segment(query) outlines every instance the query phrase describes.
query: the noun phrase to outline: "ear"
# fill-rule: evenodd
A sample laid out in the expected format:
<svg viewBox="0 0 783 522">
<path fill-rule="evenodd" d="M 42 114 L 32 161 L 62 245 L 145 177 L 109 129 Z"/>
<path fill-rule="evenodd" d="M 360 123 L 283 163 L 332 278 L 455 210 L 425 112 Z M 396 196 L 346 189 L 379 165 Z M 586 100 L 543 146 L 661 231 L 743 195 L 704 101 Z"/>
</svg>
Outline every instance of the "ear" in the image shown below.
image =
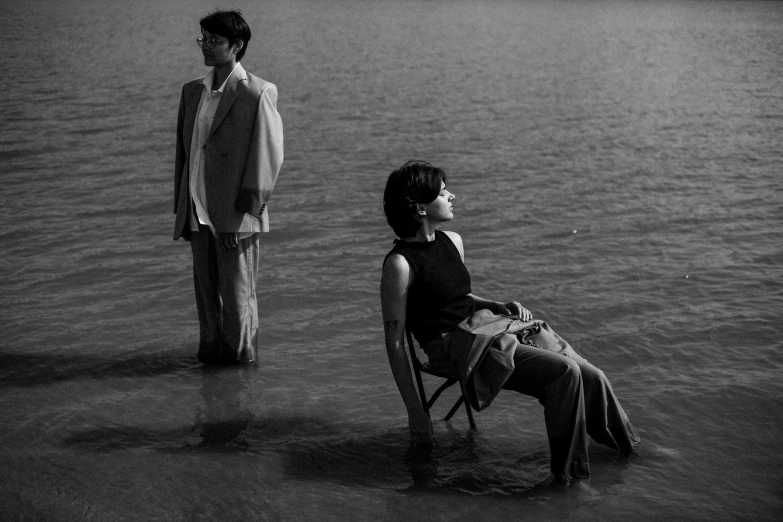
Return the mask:
<svg viewBox="0 0 783 522">
<path fill-rule="evenodd" d="M 242 40 L 238 40 L 234 45 L 234 53 L 237 54 L 242 50 L 244 46 L 244 42 Z"/>
<path fill-rule="evenodd" d="M 426 211 L 423 206 L 424 205 L 416 204 L 417 214 L 420 216 L 426 216 Z"/>
</svg>

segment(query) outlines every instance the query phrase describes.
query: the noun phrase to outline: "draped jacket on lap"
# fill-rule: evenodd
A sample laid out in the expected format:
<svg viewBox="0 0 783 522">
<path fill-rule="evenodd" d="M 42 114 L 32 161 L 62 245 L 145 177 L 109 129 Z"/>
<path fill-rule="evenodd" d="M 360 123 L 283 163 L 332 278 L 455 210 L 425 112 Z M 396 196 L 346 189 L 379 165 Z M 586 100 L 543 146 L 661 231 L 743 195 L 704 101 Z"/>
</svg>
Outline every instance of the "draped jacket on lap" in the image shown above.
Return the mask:
<svg viewBox="0 0 783 522">
<path fill-rule="evenodd" d="M 515 369 L 514 356 L 515 347 L 520 343 L 538 347 L 574 358 L 579 357 L 571 347 L 542 320 L 524 321 L 512 317 L 497 315 L 485 309 L 477 311 L 443 338 L 444 346 L 450 360 L 456 367 L 469 404 L 477 411 L 486 408 L 500 391 L 503 385 Z"/>
</svg>

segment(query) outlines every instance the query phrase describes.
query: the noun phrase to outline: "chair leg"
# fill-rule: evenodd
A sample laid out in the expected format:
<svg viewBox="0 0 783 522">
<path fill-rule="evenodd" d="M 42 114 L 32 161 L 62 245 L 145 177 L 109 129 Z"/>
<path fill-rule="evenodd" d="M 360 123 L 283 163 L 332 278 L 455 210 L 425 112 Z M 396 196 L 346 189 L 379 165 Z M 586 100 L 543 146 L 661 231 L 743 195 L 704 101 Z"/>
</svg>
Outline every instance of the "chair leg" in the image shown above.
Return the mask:
<svg viewBox="0 0 783 522">
<path fill-rule="evenodd" d="M 474 420 L 472 412 L 472 409 L 466 400 L 465 402 L 465 407 L 467 415 L 471 429 L 475 430 L 478 428 L 477 427 Z"/>
<path fill-rule="evenodd" d="M 450 420 L 465 400 L 464 396 L 463 394 L 456 402 L 444 419 L 446 421 Z"/>
<path fill-rule="evenodd" d="M 427 403 L 428 408 L 432 408 L 431 407 L 444 390 L 448 388 L 457 382 L 457 379 L 447 379 L 447 381 L 440 386 L 432 395 Z"/>
<path fill-rule="evenodd" d="M 418 387 L 419 395 L 423 408 L 425 412 L 429 416 L 430 414 L 429 407 L 431 403 L 428 403 L 423 385 L 422 379 L 419 370 L 414 365 L 414 371 L 416 380 Z"/>
<path fill-rule="evenodd" d="M 412 336 L 410 330 L 406 329 L 406 334 L 409 352 L 419 394 L 423 409 L 430 417 L 430 408 L 445 389 L 460 381 L 461 394 L 460 398 L 445 417 L 446 421 L 450 420 L 464 401 L 468 418 L 471 428 L 475 430 L 476 426 L 469 403 L 465 399 L 465 392 L 460 380 L 450 378 L 436 390 L 429 400 L 427 400 L 423 384 L 419 367 L 420 365 L 415 352 Z"/>
<path fill-rule="evenodd" d="M 461 398 L 464 402 L 467 416 L 469 420 L 470 428 L 476 430 L 477 428 L 473 416 L 471 407 L 465 397 L 465 392 L 464 387 L 460 379 L 460 386 L 462 394 Z"/>
</svg>

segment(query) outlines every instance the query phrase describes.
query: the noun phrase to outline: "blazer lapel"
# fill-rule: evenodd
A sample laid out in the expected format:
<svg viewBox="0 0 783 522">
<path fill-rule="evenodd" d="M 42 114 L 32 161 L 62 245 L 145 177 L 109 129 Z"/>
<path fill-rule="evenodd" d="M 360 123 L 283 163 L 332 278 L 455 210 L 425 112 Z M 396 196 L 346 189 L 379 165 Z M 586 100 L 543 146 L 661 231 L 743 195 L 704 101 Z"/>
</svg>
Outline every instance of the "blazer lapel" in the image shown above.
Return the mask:
<svg viewBox="0 0 783 522">
<path fill-rule="evenodd" d="M 247 75 L 243 68 L 239 65 L 235 71 L 229 77 L 227 81 L 212 123 L 207 140 L 209 139 L 225 118 L 231 107 L 238 97 L 238 87 L 240 83 L 247 81 Z"/>
</svg>

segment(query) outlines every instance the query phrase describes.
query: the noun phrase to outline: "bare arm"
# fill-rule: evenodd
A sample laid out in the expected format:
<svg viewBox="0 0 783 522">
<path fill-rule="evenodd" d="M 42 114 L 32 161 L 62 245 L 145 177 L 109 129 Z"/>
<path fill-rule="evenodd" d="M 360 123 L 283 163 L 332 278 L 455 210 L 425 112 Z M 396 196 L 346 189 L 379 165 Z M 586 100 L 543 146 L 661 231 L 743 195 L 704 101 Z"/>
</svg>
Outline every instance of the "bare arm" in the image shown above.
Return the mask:
<svg viewBox="0 0 783 522">
<path fill-rule="evenodd" d="M 397 254 L 392 254 L 387 259 L 383 269 L 381 283 L 381 300 L 386 349 L 393 376 L 408 413 L 411 445 L 432 445 L 433 439 L 430 418 L 424 410 L 417 393 L 411 373 L 409 360 L 404 344 L 404 337 L 408 291 L 412 282 L 412 276 L 409 265 L 405 258 Z"/>
<path fill-rule="evenodd" d="M 521 305 L 518 301 L 513 301 L 505 304 L 501 302 L 484 299 L 473 294 L 469 294 L 473 299 L 475 305 L 475 309 L 487 309 L 498 315 L 505 315 L 517 317 L 525 321 L 532 320 L 532 313 Z"/>
</svg>

